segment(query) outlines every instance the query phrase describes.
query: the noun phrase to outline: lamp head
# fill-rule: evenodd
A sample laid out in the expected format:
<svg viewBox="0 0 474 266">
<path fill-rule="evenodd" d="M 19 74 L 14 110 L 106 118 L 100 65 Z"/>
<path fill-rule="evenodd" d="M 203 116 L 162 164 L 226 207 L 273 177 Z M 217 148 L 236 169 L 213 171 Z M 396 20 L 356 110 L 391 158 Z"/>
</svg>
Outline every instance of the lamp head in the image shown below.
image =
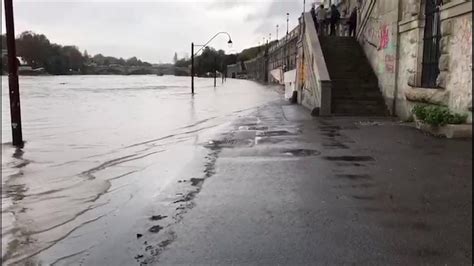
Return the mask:
<svg viewBox="0 0 474 266">
<path fill-rule="evenodd" d="M 227 42 L 229 47 L 230 48 L 231 48 L 233 43 L 231 39 L 229 37 L 229 41 Z"/>
</svg>

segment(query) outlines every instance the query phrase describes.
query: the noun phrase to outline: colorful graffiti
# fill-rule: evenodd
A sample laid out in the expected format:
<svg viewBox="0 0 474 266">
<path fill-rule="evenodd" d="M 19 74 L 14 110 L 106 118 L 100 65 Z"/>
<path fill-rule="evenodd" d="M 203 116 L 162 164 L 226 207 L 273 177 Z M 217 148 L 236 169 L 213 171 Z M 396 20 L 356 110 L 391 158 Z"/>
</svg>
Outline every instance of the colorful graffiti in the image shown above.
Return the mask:
<svg viewBox="0 0 474 266">
<path fill-rule="evenodd" d="M 382 50 L 387 48 L 389 44 L 390 40 L 390 35 L 389 26 L 385 24 L 385 25 L 380 26 L 380 28 L 379 32 L 380 36 L 379 40 L 380 40 L 378 48 L 379 50 L 382 49 Z"/>
<path fill-rule="evenodd" d="M 369 22 L 366 28 L 365 35 L 365 41 L 369 44 L 376 48 L 378 50 L 384 50 L 384 49 L 388 48 L 391 40 L 391 34 L 390 25 L 388 24 L 381 24 L 377 19 L 373 18 Z"/>
<path fill-rule="evenodd" d="M 378 22 L 378 21 L 374 19 L 371 19 L 368 23 L 365 31 L 364 38 L 367 43 L 371 45 L 375 48 L 378 48 L 377 45 L 380 41 L 378 31 L 378 26 L 377 28 Z"/>
</svg>

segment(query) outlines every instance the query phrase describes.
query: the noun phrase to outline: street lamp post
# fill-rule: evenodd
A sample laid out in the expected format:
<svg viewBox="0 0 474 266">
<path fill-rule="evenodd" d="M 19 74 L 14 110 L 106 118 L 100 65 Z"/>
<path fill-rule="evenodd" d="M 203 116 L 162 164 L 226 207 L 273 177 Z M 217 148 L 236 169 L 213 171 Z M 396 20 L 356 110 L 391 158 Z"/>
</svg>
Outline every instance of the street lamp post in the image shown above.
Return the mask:
<svg viewBox="0 0 474 266">
<path fill-rule="evenodd" d="M 277 23 L 276 28 L 276 39 L 278 42 L 278 30 L 279 26 Z"/>
<path fill-rule="evenodd" d="M 194 44 L 192 41 L 191 46 L 191 93 L 194 94 Z"/>
<path fill-rule="evenodd" d="M 286 71 L 289 67 L 289 51 L 288 47 L 289 43 L 288 44 L 289 27 L 289 13 L 286 13 L 287 17 L 287 25 L 286 38 L 285 36 L 286 42 L 285 48 L 286 56 L 286 69 L 285 69 Z"/>
<path fill-rule="evenodd" d="M 214 59 L 214 89 L 216 86 L 216 81 L 217 65 L 217 56 L 215 56 Z"/>
<path fill-rule="evenodd" d="M 230 47 L 232 44 L 232 42 L 230 34 L 226 32 L 218 32 L 208 41 L 203 45 L 199 45 L 202 47 L 194 53 L 194 46 L 195 46 L 193 42 L 191 44 L 191 93 L 194 94 L 194 56 L 196 55 L 205 47 L 215 38 L 219 35 L 222 34 L 226 34 L 229 38 L 228 43 Z"/>
<path fill-rule="evenodd" d="M 18 60 L 16 57 L 16 51 L 14 27 L 14 23 L 13 6 L 12 0 L 4 0 L 5 16 L 5 21 L 7 42 L 8 60 L 8 67 L 9 75 L 8 73 L 9 87 L 10 113 L 11 118 L 12 140 L 12 144 L 17 147 L 23 147 L 22 125 L 21 120 L 21 115 L 20 100 L 18 76 L 18 67 L 19 65 Z"/>
</svg>

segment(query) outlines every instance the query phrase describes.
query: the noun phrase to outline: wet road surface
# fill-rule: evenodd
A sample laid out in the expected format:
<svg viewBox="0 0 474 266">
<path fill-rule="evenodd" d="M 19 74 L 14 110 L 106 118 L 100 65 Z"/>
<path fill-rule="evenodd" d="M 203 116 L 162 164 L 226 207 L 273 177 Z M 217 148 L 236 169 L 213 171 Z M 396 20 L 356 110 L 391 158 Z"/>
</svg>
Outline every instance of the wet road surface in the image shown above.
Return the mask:
<svg viewBox="0 0 474 266">
<path fill-rule="evenodd" d="M 144 100 L 139 92 L 113 88 L 108 101 L 133 106 L 133 102 L 145 102 L 138 108 L 120 112 L 124 117 L 118 121 L 113 119 L 116 108 L 104 109 L 110 119 L 94 139 L 83 134 L 44 140 L 43 131 L 37 129 L 25 151 L 13 151 L 13 163 L 3 161 L 2 174 L 10 177 L 2 190 L 2 218 L 13 217 L 12 227 L 2 225 L 2 242 L 8 243 L 3 259 L 21 264 L 84 265 L 221 265 L 294 264 L 329 265 L 349 264 L 376 265 L 470 265 L 472 258 L 472 141 L 439 139 L 425 135 L 410 127 L 389 119 L 347 118 L 313 118 L 305 108 L 280 100 L 274 89 L 245 81 L 229 80 L 226 90 L 201 89 L 194 99 L 184 93 L 188 80 L 183 80 L 182 89 L 165 95 L 161 88 L 147 87 Z M 146 122 L 137 118 L 148 108 L 156 108 L 156 117 L 145 116 Z M 92 128 L 101 121 L 92 120 L 85 124 Z M 177 117 L 163 111 L 173 107 Z M 12 151 L 3 144 L 4 154 Z M 71 148 L 71 139 L 80 141 Z M 61 154 L 60 149 L 76 152 Z M 7 199 L 12 205 L 3 207 Z M 46 144 L 60 142 L 55 147 Z"/>
<path fill-rule="evenodd" d="M 186 189 L 178 181 L 192 177 L 201 178 L 202 168 L 208 161 L 209 150 L 203 146 L 217 132 L 224 131 L 236 117 L 249 113 L 255 108 L 280 98 L 274 89 L 250 81 L 230 80 L 214 89 L 212 79 L 195 78 L 196 94 L 190 94 L 188 77 L 146 75 L 142 76 L 69 76 L 21 77 L 23 127 L 26 146 L 19 151 L 10 145 L 8 97 L 8 83 L 2 78 L 2 243 L 2 261 L 5 265 L 18 264 L 69 265 L 73 264 L 96 265 L 133 265 L 142 243 L 136 235 L 148 233 L 157 235 L 161 229 L 149 220 L 161 206 L 168 212 L 168 219 L 182 211 L 174 206 Z"/>
<path fill-rule="evenodd" d="M 207 179 L 192 203 L 193 208 L 175 225 L 165 229 L 162 233 L 173 236 L 164 251 L 155 258 L 143 249 L 143 257 L 163 265 L 184 265 L 193 264 L 216 265 L 293 265 L 297 264 L 316 265 L 470 265 L 472 260 L 472 158 L 471 141 L 439 139 L 425 135 L 412 128 L 387 119 L 341 118 L 311 118 L 302 107 L 279 102 L 258 108 L 255 113 L 237 120 L 233 125 L 233 130 L 222 135 L 210 146 L 216 155 L 211 178 Z"/>
</svg>

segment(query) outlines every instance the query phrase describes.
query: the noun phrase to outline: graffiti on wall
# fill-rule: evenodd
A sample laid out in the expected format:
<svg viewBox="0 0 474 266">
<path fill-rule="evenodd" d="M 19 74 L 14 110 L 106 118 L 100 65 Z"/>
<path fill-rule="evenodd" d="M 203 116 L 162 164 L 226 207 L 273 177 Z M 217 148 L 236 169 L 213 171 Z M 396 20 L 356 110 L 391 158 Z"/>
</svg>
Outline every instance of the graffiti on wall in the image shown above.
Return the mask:
<svg viewBox="0 0 474 266">
<path fill-rule="evenodd" d="M 378 45 L 380 42 L 379 34 L 378 29 L 378 20 L 374 18 L 370 18 L 369 22 L 367 24 L 366 29 L 364 35 L 364 41 L 375 48 L 379 49 L 378 48 Z"/>
<path fill-rule="evenodd" d="M 391 40 L 391 32 L 390 25 L 385 23 L 381 23 L 376 18 L 371 18 L 371 19 L 366 28 L 364 36 L 364 40 L 369 44 L 376 48 L 378 50 L 383 50 L 389 47 Z"/>
<path fill-rule="evenodd" d="M 379 60 L 377 60 L 378 69 L 377 69 L 379 73 L 385 73 L 394 74 L 396 66 L 396 58 L 395 54 L 396 48 L 396 41 L 393 35 L 393 31 L 390 24 L 384 23 L 372 17 L 371 20 L 366 29 L 364 37 L 365 42 L 374 47 L 379 55 Z"/>
<path fill-rule="evenodd" d="M 396 62 L 396 58 L 395 55 L 391 54 L 386 54 L 384 60 L 384 68 L 385 72 L 391 73 L 395 73 Z"/>
<path fill-rule="evenodd" d="M 385 49 L 388 47 L 390 40 L 390 35 L 389 26 L 385 24 L 386 25 L 381 25 L 379 31 L 380 36 L 379 41 L 380 39 L 378 49 L 381 50 Z"/>
</svg>

